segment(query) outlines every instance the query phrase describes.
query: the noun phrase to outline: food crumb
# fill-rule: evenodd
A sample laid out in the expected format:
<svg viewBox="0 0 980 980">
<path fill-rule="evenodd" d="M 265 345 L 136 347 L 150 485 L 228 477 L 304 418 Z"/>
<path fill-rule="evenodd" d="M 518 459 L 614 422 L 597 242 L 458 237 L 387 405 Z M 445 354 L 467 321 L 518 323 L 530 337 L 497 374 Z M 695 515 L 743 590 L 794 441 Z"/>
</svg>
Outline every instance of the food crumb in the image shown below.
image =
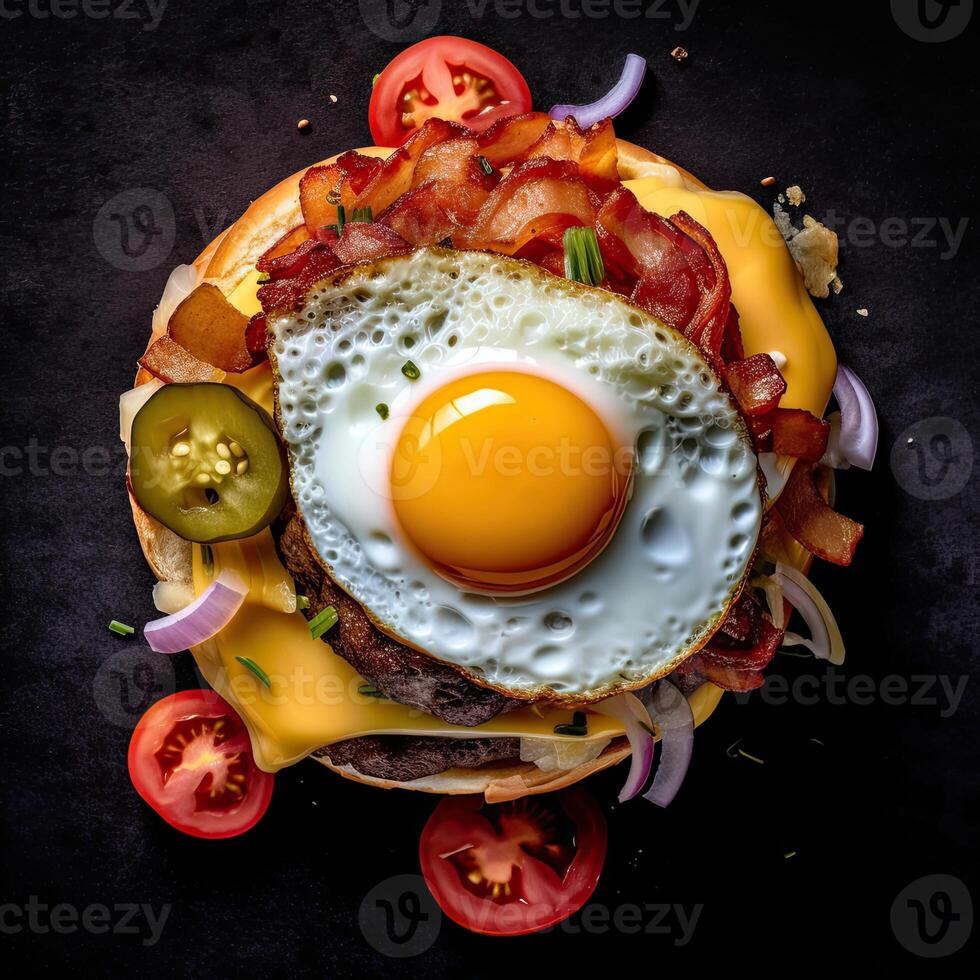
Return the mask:
<svg viewBox="0 0 980 980">
<path fill-rule="evenodd" d="M 776 177 L 772 176 L 769 176 L 761 180 L 761 186 L 765 187 L 769 187 L 773 186 L 776 182 Z"/>
<path fill-rule="evenodd" d="M 860 308 L 856 310 L 857 314 L 863 317 L 869 317 L 869 310 L 866 308 Z"/>
<path fill-rule="evenodd" d="M 793 207 L 798 207 L 806 201 L 806 196 L 802 189 L 799 185 L 795 185 L 787 187 L 785 192 L 786 198 Z"/>
<path fill-rule="evenodd" d="M 308 130 L 310 126 L 310 121 L 305 118 L 298 120 L 297 126 L 298 130 L 303 131 Z"/>
<path fill-rule="evenodd" d="M 685 48 L 678 46 L 671 51 L 671 55 L 676 61 L 681 62 L 689 57 L 689 53 Z"/>
<path fill-rule="evenodd" d="M 775 222 L 786 241 L 791 254 L 803 275 L 808 293 L 819 298 L 827 298 L 831 289 L 837 295 L 843 290 L 843 284 L 836 272 L 838 261 L 838 239 L 835 233 L 809 215 L 804 215 L 802 228 L 794 227 L 788 214 L 779 204 L 774 204 L 773 211 Z"/>
<path fill-rule="evenodd" d="M 338 98 L 335 94 L 331 94 L 330 93 L 329 98 L 332 103 L 336 103 L 338 102 Z"/>
</svg>

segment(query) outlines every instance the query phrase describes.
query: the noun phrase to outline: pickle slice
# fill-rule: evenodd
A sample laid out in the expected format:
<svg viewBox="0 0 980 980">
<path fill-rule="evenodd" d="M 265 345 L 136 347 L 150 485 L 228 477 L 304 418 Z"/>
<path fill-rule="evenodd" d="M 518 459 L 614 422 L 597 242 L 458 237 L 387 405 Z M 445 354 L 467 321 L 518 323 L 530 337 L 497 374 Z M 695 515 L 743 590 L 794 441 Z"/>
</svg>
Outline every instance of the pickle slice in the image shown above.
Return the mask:
<svg viewBox="0 0 980 980">
<path fill-rule="evenodd" d="M 251 536 L 270 524 L 280 513 L 288 496 L 288 473 L 285 450 L 267 413 L 238 389 L 219 383 L 173 383 L 161 387 L 138 412 L 132 424 L 130 481 L 139 506 L 184 539 L 203 544 Z"/>
</svg>

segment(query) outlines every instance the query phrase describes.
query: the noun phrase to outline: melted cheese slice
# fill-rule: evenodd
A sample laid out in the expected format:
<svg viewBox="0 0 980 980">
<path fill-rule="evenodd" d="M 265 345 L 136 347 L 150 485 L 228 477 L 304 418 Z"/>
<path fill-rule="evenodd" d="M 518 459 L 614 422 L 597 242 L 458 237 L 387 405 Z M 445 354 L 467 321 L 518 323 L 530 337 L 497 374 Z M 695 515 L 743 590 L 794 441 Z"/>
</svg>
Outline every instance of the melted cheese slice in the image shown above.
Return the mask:
<svg viewBox="0 0 980 980">
<path fill-rule="evenodd" d="M 192 651 L 207 681 L 238 709 L 250 732 L 257 765 L 270 772 L 292 764 L 322 745 L 367 734 L 407 734 L 452 737 L 529 737 L 565 740 L 575 737 L 555 735 L 554 727 L 569 722 L 572 708 L 556 708 L 541 704 L 509 712 L 477 727 L 451 726 L 418 710 L 363 693 L 369 686 L 328 644 L 311 638 L 305 618 L 296 609 L 292 582 L 276 556 L 268 530 L 252 539 L 213 546 L 213 564 L 206 570 L 195 547 L 194 582 L 199 595 L 220 567 L 235 567 L 251 585 L 249 596 L 235 619 L 213 639 Z M 787 391 L 781 404 L 823 416 L 836 373 L 835 349 L 770 215 L 744 194 L 699 189 L 670 166 L 651 168 L 652 175 L 626 182 L 644 207 L 668 216 L 682 209 L 709 229 L 727 263 L 747 354 L 778 351 L 784 356 Z M 273 408 L 272 374 L 265 364 L 244 374 L 225 378 L 271 412 Z M 228 298 L 247 317 L 259 312 L 257 271 L 251 272 Z M 721 689 L 706 683 L 689 698 L 698 725 L 710 716 L 722 696 Z M 589 712 L 587 739 L 606 738 L 624 733 L 617 719 Z M 269 689 L 238 658 L 255 661 L 272 680 Z M 800 568 L 809 558 L 797 547 Z"/>
</svg>

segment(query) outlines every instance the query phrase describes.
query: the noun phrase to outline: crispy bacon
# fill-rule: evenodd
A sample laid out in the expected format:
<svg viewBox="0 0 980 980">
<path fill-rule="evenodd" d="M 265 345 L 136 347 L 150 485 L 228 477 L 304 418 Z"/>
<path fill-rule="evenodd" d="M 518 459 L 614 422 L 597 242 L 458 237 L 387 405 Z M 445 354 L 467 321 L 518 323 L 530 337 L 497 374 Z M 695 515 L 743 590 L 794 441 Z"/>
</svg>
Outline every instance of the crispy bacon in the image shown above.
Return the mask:
<svg viewBox="0 0 980 980">
<path fill-rule="evenodd" d="M 552 122 L 524 155 L 526 159 L 545 157 L 557 160 L 568 160 L 578 164 L 580 174 L 587 185 L 600 196 L 604 196 L 619 185 L 617 143 L 611 120 L 607 118 L 583 131 L 571 116 L 563 122 Z"/>
<path fill-rule="evenodd" d="M 262 357 L 266 355 L 267 318 L 265 313 L 257 313 L 250 318 L 246 326 L 245 335 L 246 347 L 251 354 L 258 357 Z"/>
<path fill-rule="evenodd" d="M 281 278 L 260 287 L 257 293 L 258 298 L 264 312 L 268 313 L 274 310 L 295 310 L 300 306 L 307 292 L 312 285 L 342 264 L 327 243 L 313 241 L 300 247 L 304 251 L 304 260 L 298 269 L 298 260 L 290 268 L 295 270 L 290 278 Z M 280 257 L 284 262 L 296 256 L 295 252 L 290 256 Z"/>
<path fill-rule="evenodd" d="M 349 208 L 356 206 L 359 197 L 381 173 L 384 164 L 381 160 L 360 154 L 355 151 L 349 151 L 341 156 L 333 164 L 310 168 L 300 181 L 300 201 L 305 223 L 310 236 L 337 220 L 337 203 Z"/>
<path fill-rule="evenodd" d="M 261 264 L 256 267 L 269 276 L 270 281 L 275 282 L 296 276 L 303 270 L 312 252 L 322 247 L 318 232 L 317 237 L 304 241 L 292 251 L 267 260 L 261 260 Z"/>
<path fill-rule="evenodd" d="M 295 250 L 304 242 L 311 238 L 305 224 L 301 224 L 292 229 L 284 235 L 260 257 L 255 266 L 259 272 L 268 273 L 271 261 L 283 255 L 287 255 Z"/>
<path fill-rule="evenodd" d="M 477 136 L 479 151 L 495 168 L 503 167 L 520 159 L 550 125 L 552 121 L 546 113 L 533 112 L 515 116 L 506 117 L 498 121 Z"/>
<path fill-rule="evenodd" d="M 415 245 L 430 245 L 452 236 L 457 229 L 471 225 L 476 219 L 480 209 L 500 179 L 498 171 L 488 174 L 480 164 L 477 141 L 469 138 L 458 138 L 435 144 L 423 153 L 415 169 L 410 190 L 391 205 L 377 220 L 395 230 L 405 239 Z"/>
<path fill-rule="evenodd" d="M 392 229 L 380 224 L 356 222 L 346 224 L 339 239 L 332 244 L 333 253 L 341 263 L 346 264 L 375 259 L 409 250 L 412 246 Z"/>
<path fill-rule="evenodd" d="M 771 413 L 772 451 L 811 462 L 818 462 L 826 452 L 830 430 L 829 423 L 816 417 L 806 410 L 777 408 Z"/>
<path fill-rule="evenodd" d="M 863 526 L 836 512 L 826 503 L 815 482 L 815 465 L 801 460 L 797 462 L 775 506 L 786 527 L 795 539 L 814 555 L 839 565 L 850 565 L 857 545 L 864 533 Z"/>
<path fill-rule="evenodd" d="M 786 383 L 770 355 L 763 353 L 729 364 L 725 370 L 725 378 L 743 413 L 751 417 L 765 416 L 776 408 L 786 388 Z M 771 422 L 767 421 L 767 427 L 771 428 Z"/>
<path fill-rule="evenodd" d="M 544 232 L 573 225 L 592 225 L 596 216 L 594 198 L 578 174 L 578 166 L 571 161 L 558 161 L 543 158 L 522 163 L 503 179 L 491 193 L 481 209 L 473 226 L 463 230 L 453 242 L 459 247 L 488 249 L 510 255 L 515 254 Z"/>
<path fill-rule="evenodd" d="M 689 658 L 678 667 L 678 673 L 685 675 L 696 675 L 708 680 L 725 690 L 740 693 L 755 690 L 763 685 L 765 678 L 762 670 L 738 670 L 716 664 L 700 652 Z"/>
<path fill-rule="evenodd" d="M 426 150 L 440 142 L 467 136 L 469 131 L 455 123 L 433 118 L 426 121 L 423 126 L 411 135 L 407 141 L 384 160 L 376 173 L 357 195 L 350 205 L 354 208 L 371 208 L 376 217 L 411 188 L 416 165 Z"/>
</svg>

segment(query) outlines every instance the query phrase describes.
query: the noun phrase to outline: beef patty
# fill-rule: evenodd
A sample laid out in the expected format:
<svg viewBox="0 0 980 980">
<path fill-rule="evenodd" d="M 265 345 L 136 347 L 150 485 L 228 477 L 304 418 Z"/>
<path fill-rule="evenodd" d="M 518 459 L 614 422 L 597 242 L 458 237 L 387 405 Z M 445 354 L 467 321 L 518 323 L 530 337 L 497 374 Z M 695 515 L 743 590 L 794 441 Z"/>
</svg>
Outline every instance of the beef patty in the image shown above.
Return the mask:
<svg viewBox="0 0 980 980">
<path fill-rule="evenodd" d="M 526 703 L 475 684 L 454 668 L 394 640 L 376 627 L 361 605 L 334 583 L 318 561 L 309 543 L 301 516 L 290 517 L 279 539 L 280 555 L 299 588 L 309 598 L 308 619 L 330 605 L 338 611 L 338 623 L 323 639 L 363 677 L 390 699 L 417 708 L 450 724 L 465 726 L 480 725 L 502 712 Z M 501 741 L 493 739 L 461 741 Z M 456 740 L 433 739 L 438 742 Z"/>
<path fill-rule="evenodd" d="M 365 736 L 344 741 L 320 748 L 313 753 L 316 758 L 326 757 L 333 765 L 342 766 L 348 765 L 363 775 L 397 781 L 407 781 L 443 772 L 452 768 L 473 768 L 507 759 L 519 761 L 520 749 L 519 739 L 510 737 L 465 739 L 393 735 L 389 736 Z"/>
</svg>

